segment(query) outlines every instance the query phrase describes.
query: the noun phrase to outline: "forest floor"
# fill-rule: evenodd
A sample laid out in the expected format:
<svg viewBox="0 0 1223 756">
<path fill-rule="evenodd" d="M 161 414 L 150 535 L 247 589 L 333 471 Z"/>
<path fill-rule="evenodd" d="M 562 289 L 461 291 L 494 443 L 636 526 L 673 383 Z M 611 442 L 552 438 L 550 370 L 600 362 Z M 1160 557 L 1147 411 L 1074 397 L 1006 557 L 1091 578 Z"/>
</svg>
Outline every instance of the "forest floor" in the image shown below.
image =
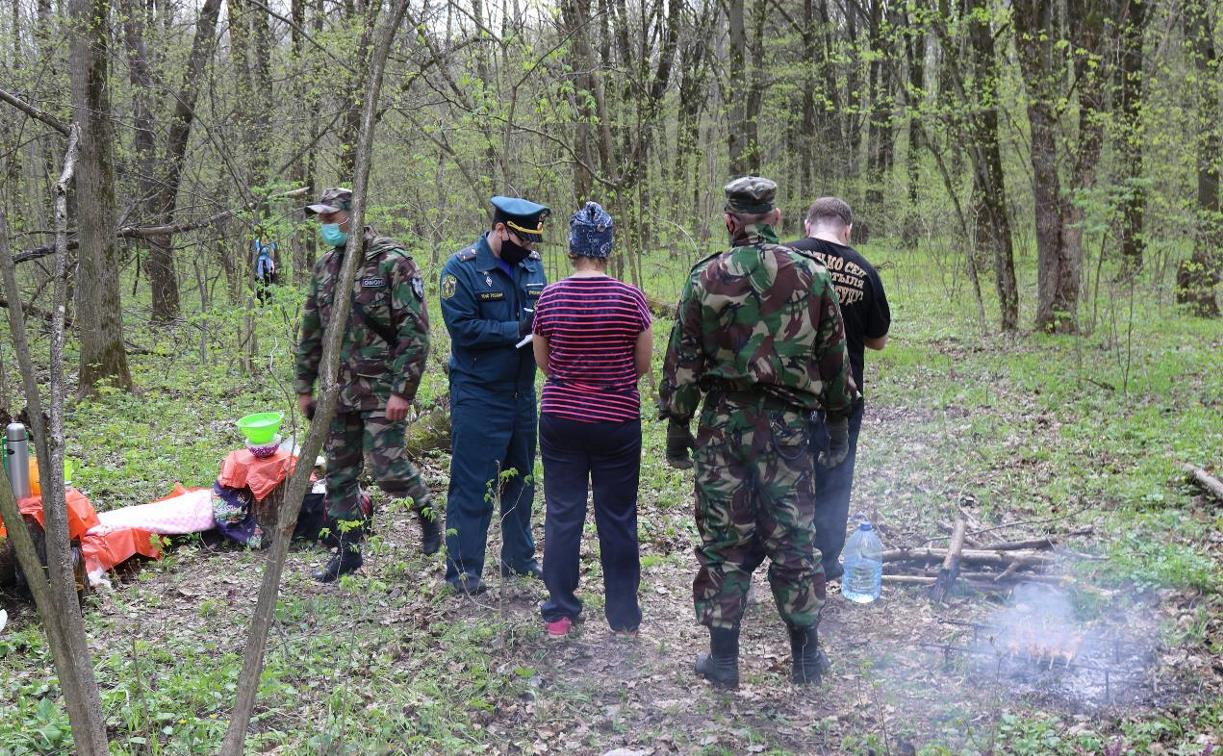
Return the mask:
<svg viewBox="0 0 1223 756">
<path fill-rule="evenodd" d="M 886 586 L 880 602 L 858 607 L 832 590 L 819 628 L 833 668 L 816 690 L 790 686 L 788 644 L 761 569 L 744 625 L 741 690 L 717 693 L 691 673 L 693 657 L 708 641 L 692 614 L 691 476 L 662 464 L 663 428 L 646 422 L 640 510 L 643 622 L 638 639 L 613 637 L 602 618 L 601 580 L 592 524 L 583 547 L 584 622 L 565 640 L 546 637 L 537 614 L 544 587 L 527 579 L 491 580 L 492 591 L 475 599 L 450 595 L 442 579 L 442 558 L 418 555 L 419 527 L 401 506 L 383 501 L 364 569 L 331 587 L 312 582 L 308 573 L 328 555 L 307 545 L 290 551 L 249 746 L 265 752 L 377 752 L 784 753 L 1209 753 L 1223 744 L 1223 507 L 1184 481 L 1179 462 L 1223 469 L 1223 330 L 1147 301 L 1140 318 L 1123 296 L 1103 303 L 1092 336 L 980 336 L 962 292 L 920 274 L 921 262 L 879 252 L 895 315 L 892 344 L 868 357 L 868 408 L 860 445 L 854 508 L 877 523 L 888 547 L 938 543 L 961 510 L 994 540 L 1048 534 L 1064 537 L 1056 571 L 1069 579 L 1055 594 L 1067 621 L 1088 638 L 1075 667 L 996 660 L 962 622 L 999 626 L 1023 603 L 1015 594 L 958 593 L 936 606 L 921 587 Z M 88 599 L 87 624 L 113 743 L 124 752 L 214 752 L 224 731 L 264 554 L 191 539 Z M 190 360 L 193 335 L 178 344 L 157 342 L 135 362 L 141 397 L 112 394 L 73 407 L 68 451 L 81 462 L 75 483 L 103 508 L 148 501 L 178 482 L 207 485 L 224 451 L 235 444 L 229 422 L 262 403 L 280 402 L 288 338 L 263 337 L 273 368 L 254 382 L 227 363 Z M 3 595 L 11 616 L 0 645 L 0 752 L 66 752 L 72 745 L 46 645 L 30 607 Z M 425 459 L 426 480 L 444 495 L 448 457 Z M 445 389 L 439 369 L 421 391 L 426 402 Z M 495 565 L 500 536 L 494 524 L 488 562 Z M 657 323 L 659 353 L 670 323 Z M 943 652 L 940 643 L 983 653 Z"/>
</svg>

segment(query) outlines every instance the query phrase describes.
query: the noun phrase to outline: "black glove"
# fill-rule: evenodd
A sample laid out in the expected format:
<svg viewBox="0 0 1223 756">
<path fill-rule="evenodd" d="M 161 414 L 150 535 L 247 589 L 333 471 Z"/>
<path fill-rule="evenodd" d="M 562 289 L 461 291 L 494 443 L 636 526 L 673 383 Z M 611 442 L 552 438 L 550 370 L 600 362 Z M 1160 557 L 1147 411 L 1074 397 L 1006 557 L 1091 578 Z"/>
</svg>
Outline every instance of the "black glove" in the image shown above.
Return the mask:
<svg viewBox="0 0 1223 756">
<path fill-rule="evenodd" d="M 687 469 L 693 467 L 689 452 L 695 445 L 695 441 L 689 429 L 688 425 L 673 418 L 669 421 L 667 432 L 665 456 L 668 464 L 677 469 Z"/>
<path fill-rule="evenodd" d="M 524 338 L 533 332 L 534 312 L 529 312 L 520 320 L 518 325 L 519 339 Z"/>
<path fill-rule="evenodd" d="M 826 417 L 825 425 L 829 438 L 828 449 L 819 452 L 817 460 L 823 466 L 829 468 L 835 467 L 840 464 L 846 459 L 849 449 L 849 416 L 842 415 L 835 417 Z"/>
</svg>

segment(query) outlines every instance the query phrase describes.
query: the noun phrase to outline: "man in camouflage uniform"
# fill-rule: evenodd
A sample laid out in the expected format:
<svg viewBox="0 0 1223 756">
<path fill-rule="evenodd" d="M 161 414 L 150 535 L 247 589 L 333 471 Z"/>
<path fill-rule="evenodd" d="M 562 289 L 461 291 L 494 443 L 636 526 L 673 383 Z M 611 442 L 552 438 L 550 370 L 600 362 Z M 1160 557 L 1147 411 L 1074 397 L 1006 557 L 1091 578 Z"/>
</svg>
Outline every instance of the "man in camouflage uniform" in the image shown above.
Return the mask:
<svg viewBox="0 0 1223 756">
<path fill-rule="evenodd" d="M 816 626 L 825 598 L 825 579 L 813 543 L 813 461 L 808 444 L 809 413 L 821 406 L 832 418 L 849 411 L 853 392 L 837 295 L 825 269 L 805 253 L 780 246 L 774 228 L 781 216 L 773 204 L 777 184 L 767 179 L 748 176 L 726 185 L 725 220 L 734 248 L 696 263 L 682 293 L 665 360 L 660 390 L 661 416 L 668 419 L 667 459 L 674 467 L 690 468 L 689 449 L 694 449 L 699 571 L 693 585 L 697 620 L 710 628 L 710 654 L 698 657 L 696 672 L 719 687 L 738 687 L 738 633 L 752 574 L 766 556 L 771 560 L 768 576 L 779 613 L 788 627 L 793 657 L 792 677 L 799 684 L 817 684 L 824 660 L 819 652 Z M 845 456 L 847 436 L 834 434 L 829 449 L 819 455 L 822 464 L 836 464 Z M 688 428 L 703 391 L 706 395 L 695 440 Z"/>
<path fill-rule="evenodd" d="M 440 547 L 440 528 L 419 472 L 407 459 L 405 448 L 406 415 L 424 370 L 428 348 L 428 319 L 422 279 L 409 253 L 394 239 L 383 237 L 367 226 L 363 233 L 362 258 L 353 286 L 351 314 L 341 348 L 339 375 L 340 395 L 325 445 L 327 502 L 329 515 L 340 524 L 337 551 L 327 565 L 314 573 L 315 579 L 328 583 L 360 567 L 364 524 L 359 509 L 358 479 L 363 470 L 365 452 L 371 456 L 376 482 L 390 497 L 411 499 L 423 525 L 422 552 L 433 555 Z M 313 385 L 318 374 L 324 332 L 333 310 L 336 283 L 339 278 L 350 227 L 351 193 L 348 189 L 326 189 L 318 203 L 308 206 L 305 213 L 319 217 L 322 241 L 331 248 L 314 267 L 304 311 L 301 338 L 297 351 L 295 388 L 303 414 L 313 417 Z"/>
</svg>

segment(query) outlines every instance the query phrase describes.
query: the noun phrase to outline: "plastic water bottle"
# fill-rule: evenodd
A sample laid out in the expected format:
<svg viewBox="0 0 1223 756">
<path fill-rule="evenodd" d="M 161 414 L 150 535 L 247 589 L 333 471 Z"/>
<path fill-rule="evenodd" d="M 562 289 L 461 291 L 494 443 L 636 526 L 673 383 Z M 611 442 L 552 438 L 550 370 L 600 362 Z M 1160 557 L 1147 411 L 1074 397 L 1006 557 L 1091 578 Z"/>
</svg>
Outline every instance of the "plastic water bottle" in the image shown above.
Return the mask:
<svg viewBox="0 0 1223 756">
<path fill-rule="evenodd" d="M 856 603 L 865 604 L 873 602 L 879 598 L 881 589 L 883 545 L 870 522 L 862 522 L 850 538 L 845 548 L 844 567 L 844 574 L 841 593 L 847 599 Z"/>
</svg>

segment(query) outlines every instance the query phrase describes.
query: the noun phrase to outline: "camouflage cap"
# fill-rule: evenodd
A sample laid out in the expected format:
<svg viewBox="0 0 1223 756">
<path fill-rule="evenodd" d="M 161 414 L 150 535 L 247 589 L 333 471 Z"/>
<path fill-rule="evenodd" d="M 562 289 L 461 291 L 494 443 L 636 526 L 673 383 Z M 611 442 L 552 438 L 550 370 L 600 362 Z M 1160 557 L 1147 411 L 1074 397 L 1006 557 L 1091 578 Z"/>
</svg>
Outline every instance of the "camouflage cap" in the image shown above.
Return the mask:
<svg viewBox="0 0 1223 756">
<path fill-rule="evenodd" d="M 307 215 L 311 215 L 344 211 L 350 211 L 352 204 L 352 191 L 346 188 L 328 188 L 323 191 L 318 203 L 306 206 L 305 211 Z"/>
<path fill-rule="evenodd" d="M 773 203 L 778 185 L 773 181 L 759 176 L 743 176 L 732 181 L 723 188 L 726 198 L 725 212 L 749 215 L 757 215 L 767 213 L 774 209 Z"/>
</svg>

